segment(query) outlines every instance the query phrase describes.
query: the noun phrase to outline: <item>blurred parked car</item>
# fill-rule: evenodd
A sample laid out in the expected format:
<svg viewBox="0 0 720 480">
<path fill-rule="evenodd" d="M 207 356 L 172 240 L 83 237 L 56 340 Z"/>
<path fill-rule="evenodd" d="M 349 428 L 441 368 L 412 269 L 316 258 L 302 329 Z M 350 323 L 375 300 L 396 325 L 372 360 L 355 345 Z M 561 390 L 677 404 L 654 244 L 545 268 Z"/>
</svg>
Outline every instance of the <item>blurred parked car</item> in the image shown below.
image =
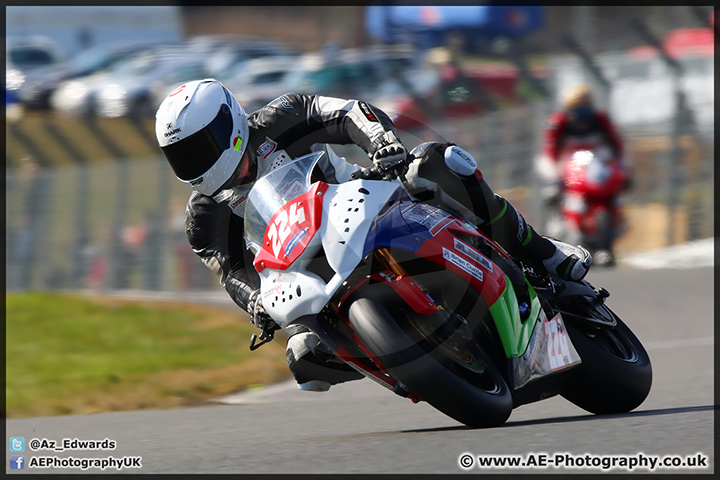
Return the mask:
<svg viewBox="0 0 720 480">
<path fill-rule="evenodd" d="M 255 59 L 281 56 L 286 57 L 296 54 L 293 50 L 280 43 L 256 37 L 233 35 L 204 35 L 191 38 L 186 45 L 188 53 L 203 53 L 207 55 L 207 68 L 211 75 L 218 77 L 225 75 L 244 62 Z"/>
<path fill-rule="evenodd" d="M 123 69 L 117 71 L 102 85 L 98 86 L 96 97 L 96 115 L 103 117 L 138 116 L 153 116 L 160 102 L 155 101 L 158 97 L 162 99 L 179 83 L 192 79 L 205 78 L 209 76 L 205 64 L 205 58 L 201 56 L 194 56 L 184 54 L 171 56 L 159 55 L 149 55 L 137 58 L 136 62 Z"/>
<path fill-rule="evenodd" d="M 50 96 L 62 81 L 86 76 L 109 68 L 129 56 L 145 51 L 158 48 L 158 44 L 136 43 L 110 43 L 98 45 L 80 53 L 66 62 L 49 67 L 28 80 L 20 95 L 21 100 L 26 107 L 34 109 L 45 109 L 50 107 Z"/>
<path fill-rule="evenodd" d="M 155 49 L 123 59 L 105 71 L 92 75 L 64 82 L 51 97 L 51 106 L 59 111 L 73 115 L 95 115 L 109 117 L 128 115 L 152 115 L 166 94 L 180 83 L 193 79 L 209 77 L 228 78 L 240 75 L 242 64 L 250 59 L 275 56 L 287 51 L 280 45 L 273 42 L 253 40 L 231 36 L 205 36 L 193 38 L 180 46 Z"/>
<path fill-rule="evenodd" d="M 46 37 L 34 35 L 30 36 L 11 36 L 6 39 L 6 56 L 8 61 L 21 70 L 28 71 L 57 64 L 65 61 L 65 57 L 55 44 Z"/>
<path fill-rule="evenodd" d="M 439 76 L 436 70 L 429 68 L 416 60 L 414 52 L 399 48 L 388 49 L 372 48 L 339 50 L 330 52 L 323 51 L 288 57 L 271 57 L 248 61 L 236 67 L 235 71 L 224 76 L 218 76 L 235 95 L 248 112 L 254 111 L 281 95 L 290 91 L 336 97 L 365 99 L 380 107 L 394 105 L 395 99 L 408 96 L 408 88 L 419 95 L 429 95 L 439 84 Z"/>
<path fill-rule="evenodd" d="M 204 57 L 197 55 L 190 55 L 181 49 L 170 47 L 144 52 L 123 58 L 107 70 L 85 77 L 81 77 L 64 82 L 51 96 L 51 105 L 56 111 L 74 116 L 95 115 L 109 117 L 128 115 L 143 115 L 154 114 L 157 105 L 153 105 L 156 92 L 169 87 L 172 83 L 190 78 L 201 78 L 208 75 L 204 67 Z"/>
<path fill-rule="evenodd" d="M 47 37 L 32 35 L 34 36 L 11 36 L 6 39 L 6 89 L 11 90 L 15 99 L 23 101 L 24 91 L 38 78 L 42 78 L 46 73 L 65 63 L 65 57 L 55 44 Z"/>
<path fill-rule="evenodd" d="M 98 88 L 105 83 L 111 78 L 114 72 L 132 68 L 130 66 L 134 64 L 136 57 L 132 54 L 121 58 L 115 63 L 106 69 L 98 71 L 92 74 L 62 81 L 51 95 L 49 100 L 51 108 L 60 113 L 72 116 L 94 116 L 96 111 L 95 96 Z"/>
<path fill-rule="evenodd" d="M 369 48 L 371 49 L 351 49 L 341 50 L 331 55 L 321 52 L 303 55 L 298 59 L 299 66 L 295 69 L 289 82 L 291 90 L 303 93 L 317 93 L 328 96 L 366 99 L 380 107 L 379 103 L 388 103 L 395 97 L 407 94 L 409 89 L 422 95 L 432 90 L 438 84 L 439 76 L 435 70 L 426 68 L 417 60 L 413 51 L 402 49 Z"/>
<path fill-rule="evenodd" d="M 240 103 L 247 112 L 251 112 L 263 106 L 274 99 L 292 89 L 293 72 L 300 68 L 294 57 L 273 56 L 266 58 L 259 58 L 245 62 L 228 75 L 218 76 L 220 80 L 233 92 Z"/>
<path fill-rule="evenodd" d="M 24 80 L 24 76 L 20 70 L 8 64 L 6 72 L 6 119 L 9 121 L 13 121 L 19 119 L 23 113 L 22 108 L 17 97 L 17 90 Z"/>
<path fill-rule="evenodd" d="M 6 66 L 6 92 L 8 96 L 12 98 L 13 101 L 18 101 L 17 96 L 17 92 L 25 81 L 25 75 L 20 69 L 9 63 Z"/>
</svg>

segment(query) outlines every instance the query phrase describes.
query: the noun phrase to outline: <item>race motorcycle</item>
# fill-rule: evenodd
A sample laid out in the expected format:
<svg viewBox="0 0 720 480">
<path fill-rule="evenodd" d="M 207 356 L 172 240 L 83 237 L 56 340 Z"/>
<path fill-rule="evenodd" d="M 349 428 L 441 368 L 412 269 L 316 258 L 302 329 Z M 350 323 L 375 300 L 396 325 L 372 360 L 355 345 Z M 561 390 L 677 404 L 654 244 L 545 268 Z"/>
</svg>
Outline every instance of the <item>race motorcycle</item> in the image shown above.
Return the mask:
<svg viewBox="0 0 720 480">
<path fill-rule="evenodd" d="M 561 185 L 558 193 L 561 197 L 560 208 L 562 219 L 563 238 L 569 243 L 579 243 L 586 247 L 593 255 L 594 264 L 600 266 L 612 266 L 615 262 L 613 247 L 614 243 L 621 234 L 624 220 L 619 202 L 620 195 L 625 188 L 628 178 L 618 159 L 606 148 L 589 143 L 575 145 L 567 150 L 561 157 Z"/>
<path fill-rule="evenodd" d="M 276 329 L 302 325 L 312 330 L 335 355 L 366 377 L 413 402 L 424 401 L 461 423 L 473 428 L 499 426 L 507 420 L 513 408 L 559 394 L 585 410 L 598 414 L 622 413 L 635 409 L 648 395 L 652 378 L 650 359 L 634 333 L 606 306 L 607 290 L 594 288 L 588 281 L 570 282 L 536 271 L 512 258 L 503 248 L 469 222 L 444 209 L 415 201 L 402 186 L 404 163 L 384 168 L 379 166 L 357 172 L 356 179 L 337 185 L 312 180 L 312 171 L 323 152 L 301 156 L 257 180 L 246 201 L 245 238 L 261 280 L 262 303 L 272 318 L 261 325 L 262 333 L 251 338 L 251 351 L 272 340 Z"/>
</svg>

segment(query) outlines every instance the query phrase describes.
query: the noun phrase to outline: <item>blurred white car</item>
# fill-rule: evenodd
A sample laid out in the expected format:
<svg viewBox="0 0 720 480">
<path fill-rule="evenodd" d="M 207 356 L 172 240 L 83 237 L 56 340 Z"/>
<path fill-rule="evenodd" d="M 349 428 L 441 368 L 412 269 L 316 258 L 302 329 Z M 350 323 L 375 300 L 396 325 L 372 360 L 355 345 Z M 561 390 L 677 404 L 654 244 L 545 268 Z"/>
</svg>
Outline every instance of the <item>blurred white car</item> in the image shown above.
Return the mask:
<svg viewBox="0 0 720 480">
<path fill-rule="evenodd" d="M 95 99 L 96 92 L 105 84 L 106 84 L 115 72 L 132 71 L 136 65 L 136 55 L 131 54 L 121 59 L 108 68 L 88 75 L 62 81 L 50 96 L 49 102 L 51 107 L 59 113 L 75 116 L 83 116 L 94 115 L 96 110 Z"/>
<path fill-rule="evenodd" d="M 149 63 L 138 67 L 139 71 L 118 72 L 104 85 L 99 88 L 96 95 L 96 115 L 103 117 L 140 116 L 154 116 L 158 106 L 162 100 L 177 84 L 191 80 L 209 77 L 205 64 L 205 57 L 182 55 L 170 57 L 157 57 L 153 59 L 148 59 Z"/>
<path fill-rule="evenodd" d="M 79 53 L 68 61 L 43 70 L 38 75 L 34 75 L 23 87 L 20 98 L 24 105 L 29 108 L 44 109 L 50 107 L 49 98 L 63 81 L 79 77 L 89 76 L 94 73 L 111 68 L 114 64 L 129 56 L 145 51 L 149 51 L 158 48 L 158 44 L 141 43 L 129 41 L 127 42 L 116 42 L 100 44 Z"/>
<path fill-rule="evenodd" d="M 219 77 L 233 70 L 233 68 L 251 60 L 272 57 L 287 57 L 295 54 L 291 49 L 280 43 L 257 37 L 233 35 L 207 35 L 191 38 L 186 44 L 188 53 L 201 52 L 207 55 L 207 69 L 213 77 Z"/>
<path fill-rule="evenodd" d="M 289 91 L 292 87 L 293 74 L 300 66 L 296 57 L 289 57 L 271 56 L 273 57 L 262 58 L 246 61 L 227 74 L 217 76 L 229 90 L 234 93 L 239 102 L 248 113 L 260 108 L 277 97 Z"/>
<path fill-rule="evenodd" d="M 151 52 L 144 52 L 127 58 L 106 71 L 65 82 L 53 93 L 50 100 L 52 107 L 60 112 L 75 116 L 94 115 L 109 117 L 117 117 L 127 115 L 153 115 L 156 109 L 155 98 L 170 87 L 174 83 L 207 76 L 204 66 L 204 56 L 190 55 L 173 47 Z"/>
</svg>

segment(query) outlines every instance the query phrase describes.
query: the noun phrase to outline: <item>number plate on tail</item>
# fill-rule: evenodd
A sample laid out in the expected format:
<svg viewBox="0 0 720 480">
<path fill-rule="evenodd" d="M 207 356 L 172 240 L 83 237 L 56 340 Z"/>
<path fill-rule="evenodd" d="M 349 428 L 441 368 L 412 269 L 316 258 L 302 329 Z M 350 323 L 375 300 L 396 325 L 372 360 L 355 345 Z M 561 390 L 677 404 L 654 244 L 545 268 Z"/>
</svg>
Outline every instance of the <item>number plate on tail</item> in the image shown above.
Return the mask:
<svg viewBox="0 0 720 480">
<path fill-rule="evenodd" d="M 548 320 L 545 314 L 542 310 L 525 353 L 519 357 L 515 367 L 514 384 L 514 389 L 521 388 L 529 382 L 545 375 L 566 369 L 581 363 L 580 357 L 572 344 L 560 314 Z"/>
</svg>

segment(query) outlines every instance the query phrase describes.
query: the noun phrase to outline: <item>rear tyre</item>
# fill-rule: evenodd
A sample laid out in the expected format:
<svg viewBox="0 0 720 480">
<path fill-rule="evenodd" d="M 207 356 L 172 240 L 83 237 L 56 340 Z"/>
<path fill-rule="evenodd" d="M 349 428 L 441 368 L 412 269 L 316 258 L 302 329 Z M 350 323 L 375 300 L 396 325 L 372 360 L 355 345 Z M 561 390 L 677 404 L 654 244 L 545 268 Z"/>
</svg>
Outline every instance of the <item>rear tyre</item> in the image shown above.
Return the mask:
<svg viewBox="0 0 720 480">
<path fill-rule="evenodd" d="M 613 414 L 629 412 L 639 406 L 646 398 L 650 390 L 652 382 L 652 369 L 648 354 L 638 339 L 622 321 L 603 304 L 597 308 L 614 317 L 618 325 L 612 328 L 581 328 L 569 322 L 565 325 L 573 343 L 583 362 L 574 368 L 570 386 L 565 388 L 561 395 L 574 404 L 594 414 Z"/>
<path fill-rule="evenodd" d="M 472 428 L 500 426 L 508 419 L 513 407 L 511 394 L 507 385 L 501 376 L 490 363 L 486 362 L 488 369 L 483 376 L 484 380 L 481 386 L 477 386 L 461 374 L 456 373 L 451 359 L 447 367 L 440 363 L 411 340 L 396 323 L 392 316 L 382 303 L 366 298 L 359 298 L 350 305 L 348 315 L 349 320 L 356 334 L 367 349 L 387 370 L 391 376 L 406 386 L 409 391 L 416 394 L 437 409 L 454 419 Z"/>
<path fill-rule="evenodd" d="M 614 236 L 614 231 L 611 214 L 609 210 L 604 210 L 597 214 L 596 223 L 596 233 L 595 237 L 596 243 L 596 251 L 593 255 L 593 263 L 599 266 L 609 267 L 614 266 L 615 262 L 614 255 L 612 251 Z"/>
</svg>

